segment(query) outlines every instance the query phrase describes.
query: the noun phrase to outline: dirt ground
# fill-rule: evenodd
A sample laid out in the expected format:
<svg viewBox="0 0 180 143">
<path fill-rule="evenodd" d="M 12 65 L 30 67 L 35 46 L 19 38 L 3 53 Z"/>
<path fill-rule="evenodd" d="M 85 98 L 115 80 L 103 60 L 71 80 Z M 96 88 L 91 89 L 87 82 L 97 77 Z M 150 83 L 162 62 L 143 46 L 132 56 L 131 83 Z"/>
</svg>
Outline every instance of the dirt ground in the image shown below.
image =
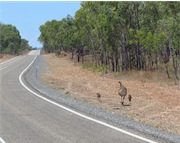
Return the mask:
<svg viewBox="0 0 180 143">
<path fill-rule="evenodd" d="M 77 63 L 68 56 L 66 56 L 59 58 L 52 54 L 48 54 L 43 56 L 48 64 L 48 70 L 41 76 L 42 80 L 48 84 L 52 87 L 72 97 L 89 103 L 94 105 L 105 109 L 116 114 L 128 117 L 140 122 L 153 126 L 160 129 L 164 130 L 180 135 L 180 84 L 176 82 L 176 85 L 173 79 L 169 80 L 163 72 L 159 73 L 151 72 L 140 71 L 138 72 L 132 71 L 125 74 L 103 74 L 91 71 L 83 68 L 82 64 Z M 119 83 L 119 79 L 128 90 L 128 94 L 132 94 L 132 102 L 130 106 L 127 97 L 125 99 L 125 104 L 126 106 L 122 106 L 120 102 L 120 96 L 118 95 Z M 101 97 L 98 101 L 97 93 L 101 93 Z"/>
</svg>

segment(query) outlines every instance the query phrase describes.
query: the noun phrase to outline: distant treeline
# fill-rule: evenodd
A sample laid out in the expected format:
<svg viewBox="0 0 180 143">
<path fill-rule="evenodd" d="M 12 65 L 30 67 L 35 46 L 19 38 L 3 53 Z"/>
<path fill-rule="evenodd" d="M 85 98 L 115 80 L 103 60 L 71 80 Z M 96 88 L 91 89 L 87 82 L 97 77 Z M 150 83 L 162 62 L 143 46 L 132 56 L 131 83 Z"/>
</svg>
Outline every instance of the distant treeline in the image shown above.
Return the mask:
<svg viewBox="0 0 180 143">
<path fill-rule="evenodd" d="M 0 54 L 20 54 L 22 51 L 26 50 L 30 50 L 33 48 L 27 43 L 29 42 L 25 39 L 22 39 L 20 35 L 20 33 L 16 27 L 9 24 L 4 24 L 0 23 Z"/>
<path fill-rule="evenodd" d="M 81 7 L 76 13 L 74 18 L 68 15 L 67 17 L 59 21 L 56 20 L 48 21 L 43 25 L 40 26 L 40 32 L 39 41 L 41 41 L 43 45 L 43 49 L 47 52 L 59 52 L 63 50 L 72 52 L 72 57 L 75 53 L 78 61 L 84 61 L 86 55 L 89 55 L 88 61 L 91 61 L 92 65 L 96 67 L 102 67 L 107 71 L 109 70 L 118 72 L 132 70 L 132 69 L 139 70 L 154 70 L 159 68 L 159 65 L 164 65 L 168 76 L 170 77 L 168 69 L 169 63 L 171 63 L 175 76 L 178 80 L 178 69 L 180 65 L 180 2 L 82 2 Z"/>
</svg>

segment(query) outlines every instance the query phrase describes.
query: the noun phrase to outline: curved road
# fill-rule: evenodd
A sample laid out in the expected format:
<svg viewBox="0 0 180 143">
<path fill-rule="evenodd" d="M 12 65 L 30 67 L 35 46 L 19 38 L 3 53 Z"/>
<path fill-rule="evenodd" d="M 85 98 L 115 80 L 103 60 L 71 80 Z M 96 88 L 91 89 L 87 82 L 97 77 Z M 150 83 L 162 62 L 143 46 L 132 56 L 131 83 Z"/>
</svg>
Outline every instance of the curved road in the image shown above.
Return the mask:
<svg viewBox="0 0 180 143">
<path fill-rule="evenodd" d="M 152 142 L 154 141 L 139 138 L 126 134 L 102 124 L 77 115 L 71 112 L 69 112 L 36 96 L 23 87 L 19 81 L 19 77 L 22 72 L 33 60 L 38 51 L 33 51 L 30 55 L 26 56 L 21 56 L 0 64 L 0 142 L 13 143 L 132 143 L 130 142 L 137 143 Z"/>
</svg>

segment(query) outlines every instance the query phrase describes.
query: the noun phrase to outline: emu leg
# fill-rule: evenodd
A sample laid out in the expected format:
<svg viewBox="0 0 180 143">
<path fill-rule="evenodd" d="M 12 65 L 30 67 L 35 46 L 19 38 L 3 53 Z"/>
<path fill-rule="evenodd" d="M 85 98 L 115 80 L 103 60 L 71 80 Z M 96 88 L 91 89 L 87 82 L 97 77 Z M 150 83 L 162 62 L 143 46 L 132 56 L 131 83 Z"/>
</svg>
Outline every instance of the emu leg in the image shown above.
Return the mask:
<svg viewBox="0 0 180 143">
<path fill-rule="evenodd" d="M 123 106 L 123 97 L 121 95 L 121 103 Z"/>
<path fill-rule="evenodd" d="M 124 100 L 125 96 L 123 96 L 122 106 L 123 104 L 124 106 Z"/>
</svg>

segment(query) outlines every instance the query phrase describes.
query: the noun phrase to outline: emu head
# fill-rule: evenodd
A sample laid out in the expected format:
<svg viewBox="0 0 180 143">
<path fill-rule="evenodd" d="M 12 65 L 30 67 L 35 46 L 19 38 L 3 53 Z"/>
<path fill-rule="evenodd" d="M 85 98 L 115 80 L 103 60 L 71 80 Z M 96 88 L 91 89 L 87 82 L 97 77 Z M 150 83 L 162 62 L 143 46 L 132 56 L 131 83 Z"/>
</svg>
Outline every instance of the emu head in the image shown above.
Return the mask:
<svg viewBox="0 0 180 143">
<path fill-rule="evenodd" d="M 122 86 L 122 83 L 119 81 L 120 86 Z"/>
</svg>

